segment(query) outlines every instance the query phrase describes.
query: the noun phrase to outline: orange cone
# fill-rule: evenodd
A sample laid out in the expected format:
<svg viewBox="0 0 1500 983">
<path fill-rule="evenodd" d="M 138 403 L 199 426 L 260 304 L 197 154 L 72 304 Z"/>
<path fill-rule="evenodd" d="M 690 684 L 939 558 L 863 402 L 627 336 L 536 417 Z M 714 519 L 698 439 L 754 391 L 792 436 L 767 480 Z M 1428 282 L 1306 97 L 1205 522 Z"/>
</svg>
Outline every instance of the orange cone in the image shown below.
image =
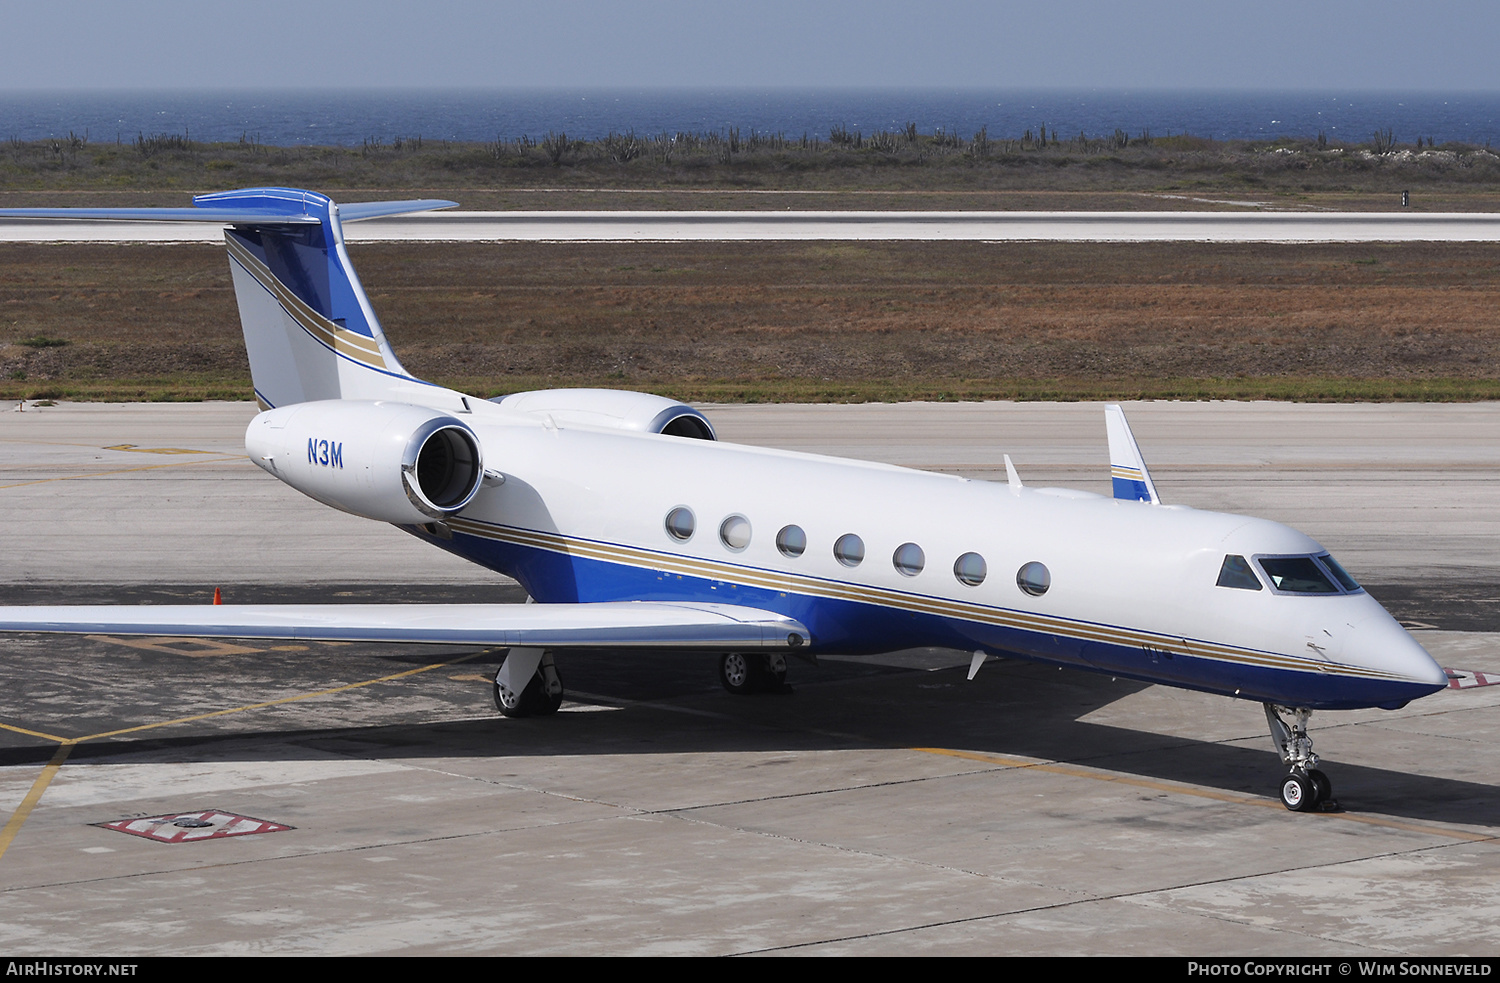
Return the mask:
<svg viewBox="0 0 1500 983">
<path fill-rule="evenodd" d="M 216 587 L 214 592 L 213 601 L 213 605 L 221 605 L 222 603 L 221 591 L 219 587 Z"/>
</svg>

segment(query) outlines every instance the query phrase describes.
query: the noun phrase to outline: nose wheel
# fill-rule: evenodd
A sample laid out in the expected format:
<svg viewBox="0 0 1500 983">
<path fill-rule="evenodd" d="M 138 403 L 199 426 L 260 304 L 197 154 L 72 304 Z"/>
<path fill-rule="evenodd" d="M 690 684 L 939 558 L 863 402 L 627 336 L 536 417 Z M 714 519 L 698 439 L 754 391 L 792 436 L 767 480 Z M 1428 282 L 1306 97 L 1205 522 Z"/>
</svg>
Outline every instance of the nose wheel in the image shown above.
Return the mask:
<svg viewBox="0 0 1500 983">
<path fill-rule="evenodd" d="M 1307 732 L 1307 722 L 1311 714 L 1310 709 L 1281 707 L 1267 703 L 1264 707 L 1273 742 L 1282 760 L 1292 770 L 1280 783 L 1280 794 L 1283 804 L 1288 810 L 1297 812 L 1336 811 L 1339 807 L 1333 796 L 1331 782 L 1325 773 L 1316 767 L 1319 760 L 1312 748 L 1312 741 Z M 1290 715 L 1291 723 L 1283 719 L 1282 714 Z"/>
<path fill-rule="evenodd" d="M 1337 808 L 1337 803 L 1332 798 L 1332 789 L 1331 782 L 1321 770 L 1312 769 L 1308 771 L 1294 771 L 1283 779 L 1280 789 L 1283 804 L 1288 810 L 1301 812 L 1318 811 L 1322 808 Z"/>
</svg>

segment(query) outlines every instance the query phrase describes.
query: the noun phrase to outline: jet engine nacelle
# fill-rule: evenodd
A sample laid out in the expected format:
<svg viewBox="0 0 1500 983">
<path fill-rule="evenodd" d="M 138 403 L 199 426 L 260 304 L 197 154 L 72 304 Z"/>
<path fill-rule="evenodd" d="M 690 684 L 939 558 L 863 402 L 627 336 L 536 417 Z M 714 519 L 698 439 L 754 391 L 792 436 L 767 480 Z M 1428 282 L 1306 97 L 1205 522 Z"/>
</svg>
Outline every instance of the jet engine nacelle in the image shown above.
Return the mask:
<svg viewBox="0 0 1500 983">
<path fill-rule="evenodd" d="M 448 413 L 409 404 L 379 401 L 330 400 L 301 403 L 264 411 L 251 421 L 246 434 L 246 447 L 252 462 L 313 499 L 356 515 L 399 524 L 419 524 L 445 518 L 470 504 L 484 477 L 480 442 L 469 427 Z"/>
<path fill-rule="evenodd" d="M 599 389 L 555 389 L 512 394 L 492 400 L 505 408 L 543 420 L 549 417 L 559 426 L 570 425 L 715 440 L 716 434 L 709 420 L 700 412 L 686 404 L 661 396 L 631 391 Z"/>
</svg>

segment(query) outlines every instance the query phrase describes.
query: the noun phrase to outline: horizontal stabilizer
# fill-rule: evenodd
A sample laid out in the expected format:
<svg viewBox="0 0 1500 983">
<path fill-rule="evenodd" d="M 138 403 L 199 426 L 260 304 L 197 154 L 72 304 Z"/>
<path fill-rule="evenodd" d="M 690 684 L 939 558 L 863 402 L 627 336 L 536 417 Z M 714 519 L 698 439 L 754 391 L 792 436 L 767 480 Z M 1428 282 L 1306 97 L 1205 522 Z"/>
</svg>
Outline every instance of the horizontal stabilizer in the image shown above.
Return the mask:
<svg viewBox="0 0 1500 983">
<path fill-rule="evenodd" d="M 435 199 L 347 203 L 339 206 L 341 220 L 345 223 L 395 215 L 457 207 L 457 202 Z"/>
<path fill-rule="evenodd" d="M 643 601 L 575 604 L 299 605 L 40 606 L 0 607 L 0 631 L 55 633 L 380 642 L 550 648 L 653 648 L 699 650 L 758 648 L 799 648 L 811 642 L 808 630 L 795 619 L 755 608 L 709 603 Z"/>
<path fill-rule="evenodd" d="M 195 196 L 195 207 L 79 208 L 0 208 L 0 219 L 46 219 L 87 221 L 199 222 L 234 225 L 316 225 L 322 223 L 328 202 L 323 196 L 295 189 L 277 188 L 254 188 Z M 339 219 L 345 222 L 438 209 L 456 207 L 456 202 L 434 199 L 352 203 L 339 206 Z"/>
<path fill-rule="evenodd" d="M 319 218 L 311 215 L 291 215 L 275 210 L 164 207 L 160 208 L 145 207 L 141 208 L 14 208 L 0 209 L 0 219 L 34 219 L 165 222 L 200 222 L 222 224 L 242 223 L 287 224 L 319 224 Z"/>
<path fill-rule="evenodd" d="M 1105 410 L 1113 493 L 1113 498 L 1161 504 L 1160 499 L 1122 408 L 1117 404 L 1106 404 Z"/>
</svg>

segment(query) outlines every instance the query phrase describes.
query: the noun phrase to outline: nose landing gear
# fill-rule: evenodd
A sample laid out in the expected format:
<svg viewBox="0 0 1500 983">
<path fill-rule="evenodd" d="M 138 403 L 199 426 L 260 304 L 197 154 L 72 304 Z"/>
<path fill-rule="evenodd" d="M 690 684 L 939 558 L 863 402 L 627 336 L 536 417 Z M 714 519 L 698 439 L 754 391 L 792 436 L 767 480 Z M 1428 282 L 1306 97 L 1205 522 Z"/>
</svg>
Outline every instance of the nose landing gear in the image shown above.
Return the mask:
<svg viewBox="0 0 1500 983">
<path fill-rule="evenodd" d="M 1312 741 L 1307 732 L 1307 723 L 1312 711 L 1306 708 L 1288 708 L 1266 703 L 1264 708 L 1273 741 L 1282 760 L 1291 769 L 1280 785 L 1281 800 L 1288 810 L 1301 812 L 1320 811 L 1337 811 L 1339 807 L 1332 795 L 1332 785 L 1326 774 L 1316 767 L 1319 759 L 1312 749 Z M 1281 718 L 1284 712 L 1292 718 L 1290 725 Z"/>
</svg>

